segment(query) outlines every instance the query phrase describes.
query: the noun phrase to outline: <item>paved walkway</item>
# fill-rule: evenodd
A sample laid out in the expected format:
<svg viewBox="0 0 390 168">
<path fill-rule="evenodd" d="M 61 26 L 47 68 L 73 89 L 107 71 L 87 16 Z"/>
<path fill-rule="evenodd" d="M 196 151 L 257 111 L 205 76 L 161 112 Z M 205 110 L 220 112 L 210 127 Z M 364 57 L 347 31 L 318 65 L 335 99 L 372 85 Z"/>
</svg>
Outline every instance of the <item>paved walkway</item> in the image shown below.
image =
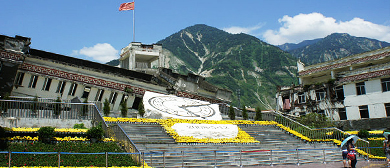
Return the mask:
<svg viewBox="0 0 390 168">
<path fill-rule="evenodd" d="M 297 166 L 299 165 L 274 165 L 272 168 L 343 168 L 343 163 L 341 162 L 330 162 L 332 163 L 321 164 L 321 163 L 304 164 Z M 364 161 L 358 161 L 356 167 L 359 168 L 388 168 L 385 162 L 386 161 L 366 161 L 362 160 Z M 249 167 L 252 168 L 271 168 L 271 167 L 272 166 L 261 166 L 257 167 Z"/>
</svg>

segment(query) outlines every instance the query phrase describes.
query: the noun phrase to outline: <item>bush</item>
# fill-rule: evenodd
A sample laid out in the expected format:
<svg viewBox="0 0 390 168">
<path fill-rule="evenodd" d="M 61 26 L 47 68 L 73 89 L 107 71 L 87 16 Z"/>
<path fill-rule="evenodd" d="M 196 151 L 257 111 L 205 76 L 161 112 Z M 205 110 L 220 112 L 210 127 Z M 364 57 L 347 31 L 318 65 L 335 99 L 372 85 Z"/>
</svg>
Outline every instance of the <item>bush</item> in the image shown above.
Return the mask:
<svg viewBox="0 0 390 168">
<path fill-rule="evenodd" d="M 61 113 L 61 107 L 62 109 L 61 105 L 62 107 L 61 103 L 60 105 L 61 101 L 60 97 L 57 97 L 56 102 L 55 100 L 56 104 L 54 104 L 54 115 L 59 116 Z"/>
<path fill-rule="evenodd" d="M 246 120 L 248 119 L 248 113 L 246 108 L 245 105 L 243 105 L 242 114 L 243 119 Z"/>
<path fill-rule="evenodd" d="M 363 138 L 368 138 L 369 136 L 369 132 L 366 130 L 360 130 L 358 133 L 358 137 Z"/>
<path fill-rule="evenodd" d="M 79 123 L 81 124 L 76 124 L 72 127 L 75 129 L 86 129 L 86 126 L 85 128 L 84 123 Z"/>
<path fill-rule="evenodd" d="M 49 127 L 49 126 L 47 127 L 41 127 L 38 131 L 38 135 L 39 141 L 46 143 L 49 143 L 54 136 L 55 134 L 54 130 L 56 129 L 53 127 Z"/>
<path fill-rule="evenodd" d="M 100 123 L 98 126 L 90 128 L 86 133 L 87 137 L 87 138 L 91 139 L 94 138 L 99 140 L 102 139 L 104 132 Z"/>
<path fill-rule="evenodd" d="M 255 110 L 256 114 L 255 112 L 255 121 L 261 121 L 262 119 L 262 115 L 260 107 L 257 107 Z"/>
<path fill-rule="evenodd" d="M 143 101 L 140 101 L 138 108 L 139 115 L 142 117 L 144 116 L 145 112 L 144 108 Z"/>
<path fill-rule="evenodd" d="M 229 120 L 235 120 L 235 112 L 233 106 L 230 105 L 228 117 L 231 119 Z"/>
<path fill-rule="evenodd" d="M 108 117 L 110 113 L 110 102 L 109 104 L 108 99 L 105 99 L 104 103 L 103 104 L 103 111 L 104 115 Z"/>
<path fill-rule="evenodd" d="M 127 117 L 127 112 L 128 110 L 126 102 L 122 102 L 120 105 L 121 116 L 123 117 Z"/>
</svg>

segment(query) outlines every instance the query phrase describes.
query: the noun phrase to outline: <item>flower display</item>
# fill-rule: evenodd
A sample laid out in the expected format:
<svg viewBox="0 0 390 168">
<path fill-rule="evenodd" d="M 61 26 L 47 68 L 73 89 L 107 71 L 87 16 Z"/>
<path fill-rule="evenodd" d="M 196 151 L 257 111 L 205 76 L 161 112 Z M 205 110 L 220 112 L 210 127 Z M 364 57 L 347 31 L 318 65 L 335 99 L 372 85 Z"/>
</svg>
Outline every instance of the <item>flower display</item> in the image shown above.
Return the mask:
<svg viewBox="0 0 390 168">
<path fill-rule="evenodd" d="M 84 137 L 71 137 L 67 136 L 69 137 L 54 137 L 53 139 L 56 141 L 84 141 L 88 141 L 90 140 Z M 8 137 L 8 139 L 6 140 L 12 141 L 16 140 L 25 141 L 38 141 L 38 137 L 22 136 L 16 136 L 12 137 Z M 114 138 L 104 138 L 103 141 L 106 142 L 111 142 L 115 141 Z"/>
<path fill-rule="evenodd" d="M 58 132 L 75 133 L 83 133 L 87 132 L 88 129 L 81 129 L 65 128 L 55 128 L 55 130 L 53 131 Z M 30 128 L 22 127 L 19 127 L 15 128 L 11 128 L 11 131 L 18 132 L 36 132 L 41 128 Z"/>
<path fill-rule="evenodd" d="M 379 135 L 383 134 L 384 131 L 382 130 L 375 130 L 373 131 L 368 131 L 370 135 Z M 359 131 L 345 131 L 346 133 L 354 135 L 357 135 Z"/>
</svg>

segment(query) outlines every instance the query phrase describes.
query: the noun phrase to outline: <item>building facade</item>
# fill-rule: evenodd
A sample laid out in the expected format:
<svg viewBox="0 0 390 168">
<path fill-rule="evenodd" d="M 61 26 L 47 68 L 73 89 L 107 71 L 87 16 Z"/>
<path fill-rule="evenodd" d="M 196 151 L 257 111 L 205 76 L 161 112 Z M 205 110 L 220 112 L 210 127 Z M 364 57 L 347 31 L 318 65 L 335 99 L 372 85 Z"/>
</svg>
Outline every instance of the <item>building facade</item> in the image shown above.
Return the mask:
<svg viewBox="0 0 390 168">
<path fill-rule="evenodd" d="M 278 92 L 276 96 L 277 102 L 277 110 L 289 115 L 296 117 L 312 112 L 321 113 L 327 115 L 332 121 L 347 120 L 353 120 L 381 118 L 390 117 L 390 47 L 384 48 L 343 58 L 310 66 L 306 66 L 298 60 L 299 85 L 285 86 L 278 88 Z"/>
<path fill-rule="evenodd" d="M 161 45 L 146 45 L 139 43 L 132 43 L 127 47 L 122 50 L 120 61 L 120 67 L 115 67 L 108 65 L 57 54 L 35 49 L 29 48 L 30 42 L 30 38 L 22 37 L 21 36 L 11 37 L 0 35 L 0 43 L 1 61 L 0 78 L 1 96 L 8 94 L 13 96 L 51 98 L 55 99 L 59 97 L 63 100 L 69 100 L 77 98 L 81 101 L 96 102 L 103 102 L 107 99 L 109 101 L 112 111 L 119 111 L 121 102 L 125 102 L 129 108 L 137 109 L 143 95 L 147 91 L 165 94 L 173 94 L 179 96 L 208 101 L 214 103 L 230 103 L 231 91 L 212 87 L 214 90 L 211 91 L 201 85 L 208 82 L 202 81 L 190 82 L 193 77 L 183 75 L 177 76 L 166 74 L 166 80 L 161 75 L 166 68 L 161 67 L 163 59 Z M 176 87 L 178 81 L 186 81 L 193 84 L 195 89 Z M 130 54 L 126 55 L 126 52 L 135 54 Z M 167 81 L 168 77 L 171 81 Z M 194 75 L 195 78 L 199 76 Z"/>
</svg>

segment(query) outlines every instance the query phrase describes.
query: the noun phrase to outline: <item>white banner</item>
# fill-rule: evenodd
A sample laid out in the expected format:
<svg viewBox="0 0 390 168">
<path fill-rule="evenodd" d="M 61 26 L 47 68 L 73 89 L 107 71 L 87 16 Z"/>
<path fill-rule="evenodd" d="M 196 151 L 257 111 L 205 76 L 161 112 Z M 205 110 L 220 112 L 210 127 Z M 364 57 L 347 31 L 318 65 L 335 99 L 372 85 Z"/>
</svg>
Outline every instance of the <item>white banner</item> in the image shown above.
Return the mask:
<svg viewBox="0 0 390 168">
<path fill-rule="evenodd" d="M 151 92 L 145 92 L 143 99 L 143 102 L 145 111 L 144 118 L 166 119 L 170 118 L 187 119 L 194 119 L 215 120 L 222 120 L 222 117 L 220 113 L 218 104 L 210 104 L 210 102 L 174 96 L 176 95 L 167 95 Z"/>
<path fill-rule="evenodd" d="M 205 138 L 211 138 L 215 139 L 228 138 L 233 138 L 237 137 L 238 132 L 238 128 L 236 125 L 230 124 L 199 124 L 181 123 L 177 123 L 172 126 L 172 128 L 181 136 L 191 136 L 194 138 L 200 138 L 198 139 Z"/>
</svg>

